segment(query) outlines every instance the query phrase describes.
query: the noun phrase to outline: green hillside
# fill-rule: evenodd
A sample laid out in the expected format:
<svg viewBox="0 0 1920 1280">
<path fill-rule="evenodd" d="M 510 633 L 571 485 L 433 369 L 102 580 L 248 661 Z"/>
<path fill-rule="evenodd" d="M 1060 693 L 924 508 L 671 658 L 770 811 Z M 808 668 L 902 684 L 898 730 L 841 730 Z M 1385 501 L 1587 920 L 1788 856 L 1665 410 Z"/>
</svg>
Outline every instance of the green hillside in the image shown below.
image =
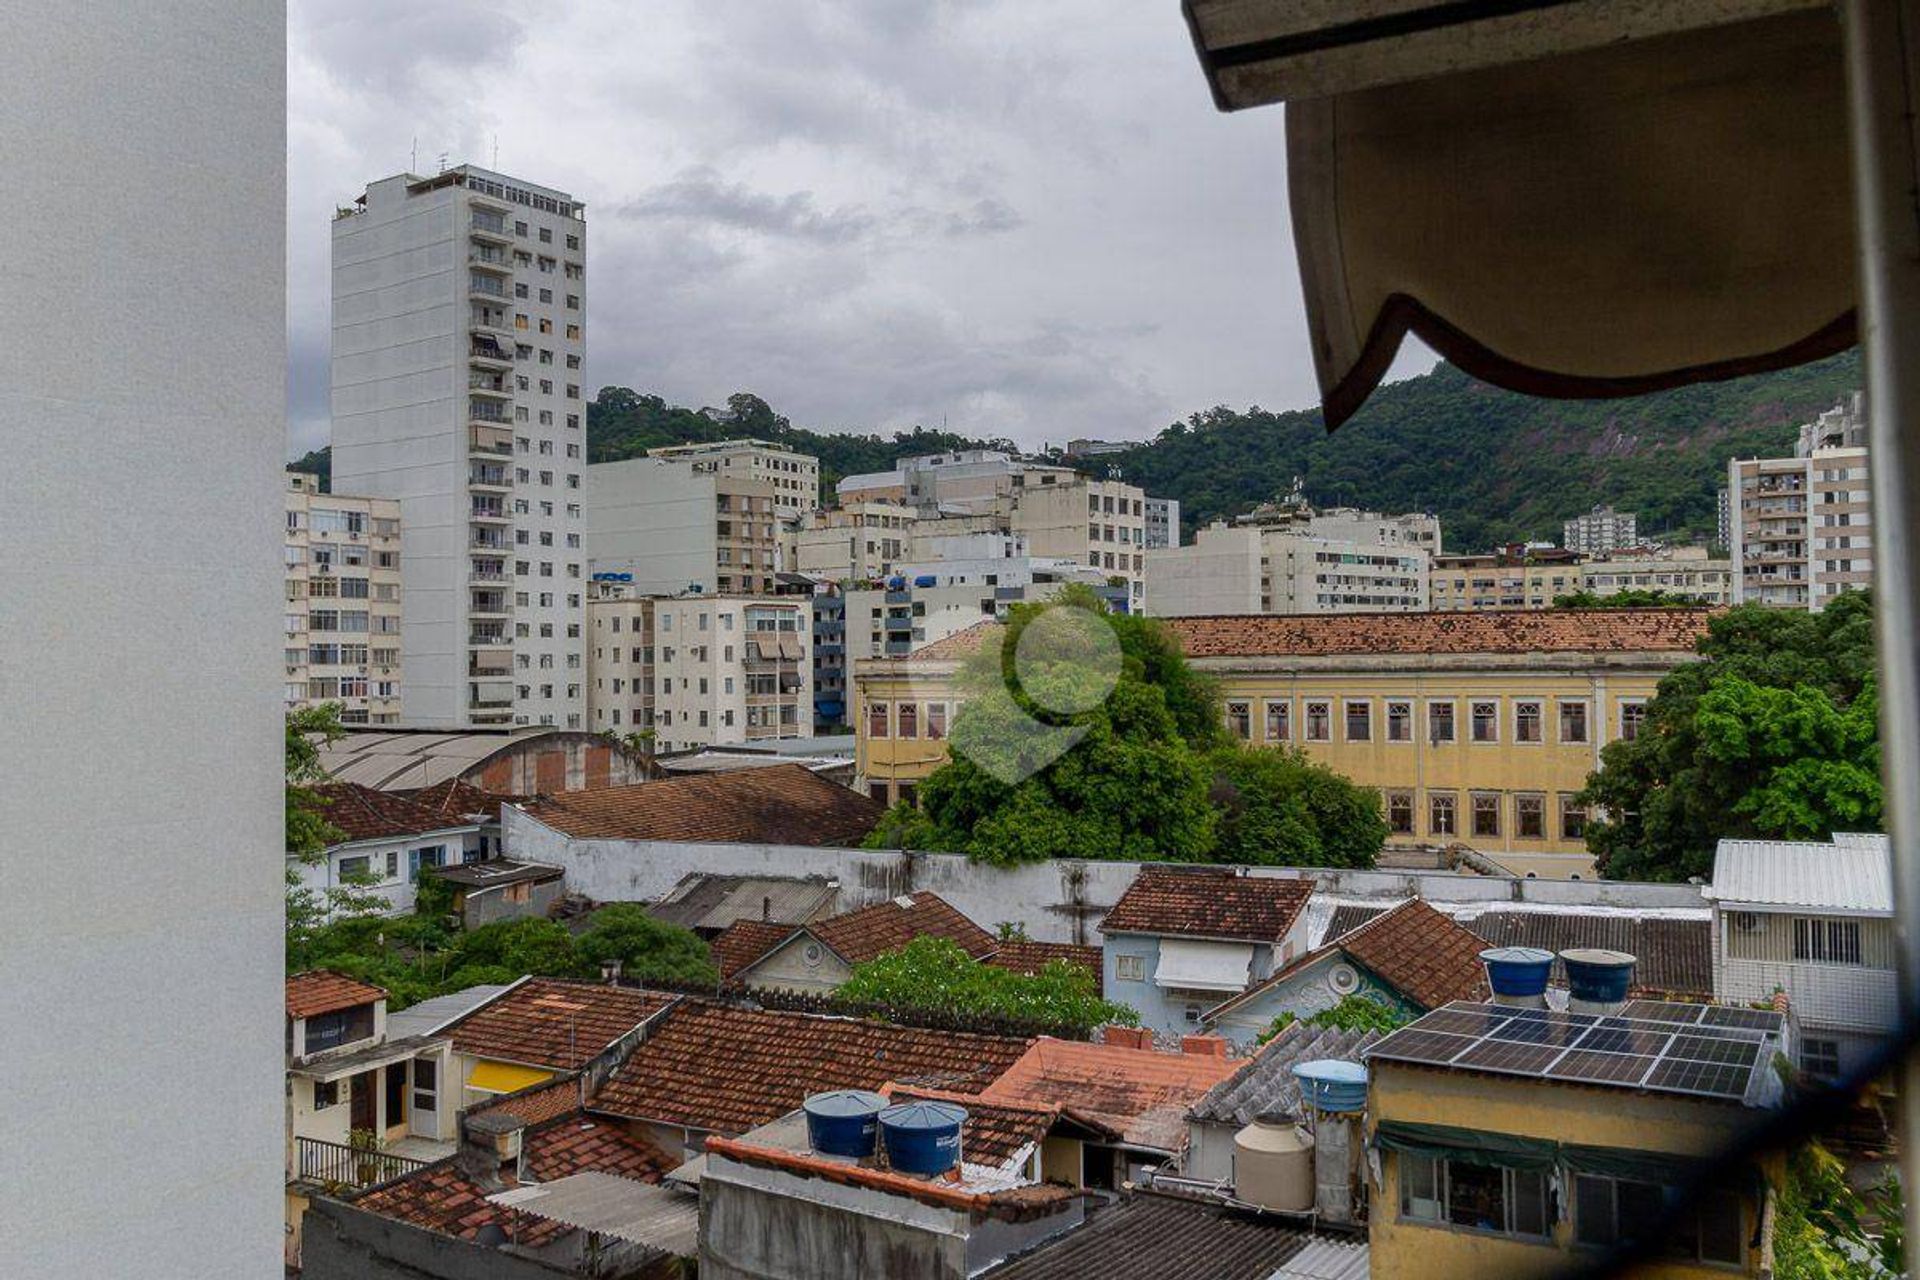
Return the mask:
<svg viewBox="0 0 1920 1280">
<path fill-rule="evenodd" d="M 1622 400 L 1573 402 L 1533 399 L 1478 383 L 1450 366 L 1379 389 L 1357 417 L 1329 437 L 1316 410 L 1211 409 L 1168 427 L 1151 441 L 1097 461 L 1159 496 L 1179 499 L 1186 529 L 1241 512 L 1286 490 L 1297 474 L 1314 503 L 1437 512 L 1449 550 L 1483 550 L 1503 541 L 1558 538 L 1563 520 L 1601 502 L 1637 512 L 1644 534 L 1703 541 L 1714 532 L 1715 498 L 1729 457 L 1784 453 L 1792 446 L 1793 428 L 1860 385 L 1856 352 L 1793 370 Z M 624 387 L 608 386 L 587 407 L 588 458 L 596 462 L 637 456 L 656 446 L 748 436 L 771 440 L 819 458 L 826 492 L 843 475 L 888 469 L 901 456 L 1011 444 L 921 428 L 886 436 L 797 428 L 756 395 L 735 394 L 722 409 L 689 409 Z M 320 449 L 291 465 L 327 474 L 328 452 Z"/>
</svg>

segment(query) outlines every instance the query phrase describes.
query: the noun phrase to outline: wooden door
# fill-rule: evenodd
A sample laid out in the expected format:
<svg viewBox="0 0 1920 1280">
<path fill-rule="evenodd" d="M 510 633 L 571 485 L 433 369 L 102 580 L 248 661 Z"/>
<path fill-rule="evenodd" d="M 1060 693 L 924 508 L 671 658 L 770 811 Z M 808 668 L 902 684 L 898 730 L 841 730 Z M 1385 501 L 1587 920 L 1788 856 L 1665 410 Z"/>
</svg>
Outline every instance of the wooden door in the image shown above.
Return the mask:
<svg viewBox="0 0 1920 1280">
<path fill-rule="evenodd" d="M 366 1071 L 351 1077 L 350 1128 L 358 1130 L 374 1130 L 377 1123 L 377 1101 L 378 1071 Z"/>
</svg>

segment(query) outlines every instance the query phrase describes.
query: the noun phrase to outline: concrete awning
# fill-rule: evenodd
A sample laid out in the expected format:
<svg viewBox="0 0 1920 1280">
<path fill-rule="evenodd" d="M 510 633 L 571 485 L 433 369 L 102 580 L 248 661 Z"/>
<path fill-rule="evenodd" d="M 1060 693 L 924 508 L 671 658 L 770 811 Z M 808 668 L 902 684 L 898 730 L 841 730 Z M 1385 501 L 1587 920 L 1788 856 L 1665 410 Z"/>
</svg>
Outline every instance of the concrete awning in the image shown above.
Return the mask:
<svg viewBox="0 0 1920 1280">
<path fill-rule="evenodd" d="M 378 1045 L 344 1054 L 311 1059 L 287 1068 L 290 1075 L 322 1082 L 331 1081 L 384 1066 L 409 1060 L 423 1053 L 439 1049 L 449 1043 L 445 1038 L 419 1036 L 385 1041 Z"/>
<path fill-rule="evenodd" d="M 565 1225 L 657 1249 L 672 1256 L 689 1257 L 697 1255 L 699 1199 L 682 1191 L 666 1189 L 598 1171 L 583 1171 L 550 1182 L 517 1187 L 488 1197 L 488 1202 Z"/>
<path fill-rule="evenodd" d="M 1836 352 L 1855 341 L 1856 257 L 1839 23 L 1829 6 L 1798 0 L 1677 0 L 1633 5 L 1589 0 L 1527 6 L 1382 0 L 1305 5 L 1284 0 L 1186 0 L 1190 23 L 1216 99 L 1226 110 L 1284 99 L 1293 226 L 1325 416 L 1331 428 L 1358 410 L 1411 332 L 1474 376 L 1530 395 L 1612 397 L 1783 367 Z"/>
</svg>

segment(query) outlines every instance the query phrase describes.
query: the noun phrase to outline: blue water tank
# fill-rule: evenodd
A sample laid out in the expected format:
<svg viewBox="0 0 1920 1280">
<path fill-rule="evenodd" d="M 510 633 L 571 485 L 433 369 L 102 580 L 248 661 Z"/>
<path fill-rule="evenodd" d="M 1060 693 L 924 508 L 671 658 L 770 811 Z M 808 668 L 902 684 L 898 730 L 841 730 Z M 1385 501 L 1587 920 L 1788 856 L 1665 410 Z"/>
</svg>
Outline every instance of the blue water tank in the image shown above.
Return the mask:
<svg viewBox="0 0 1920 1280">
<path fill-rule="evenodd" d="M 1518 946 L 1485 949 L 1478 954 L 1486 969 L 1490 988 L 1496 996 L 1515 997 L 1539 997 L 1546 989 L 1554 957 L 1553 953 L 1543 949 Z"/>
<path fill-rule="evenodd" d="M 900 1172 L 930 1176 L 946 1172 L 961 1162 L 961 1131 L 968 1114 L 962 1107 L 940 1101 L 916 1101 L 886 1108 L 879 1117 L 882 1138 L 889 1166 Z"/>
<path fill-rule="evenodd" d="M 1637 957 L 1627 953 L 1603 949 L 1575 949 L 1559 952 L 1567 972 L 1570 1001 L 1588 1004 L 1609 1005 L 1625 1001 L 1632 984 Z"/>
<path fill-rule="evenodd" d="M 890 1105 L 885 1097 L 871 1091 L 844 1089 L 817 1093 L 805 1099 L 803 1106 L 807 1121 L 809 1144 L 813 1150 L 822 1154 L 859 1158 L 871 1156 L 874 1151 L 878 1128 L 878 1117 Z"/>
<path fill-rule="evenodd" d="M 904 590 L 906 587 L 906 579 L 902 576 L 897 575 L 888 578 L 885 583 L 886 589 L 894 591 Z"/>
<path fill-rule="evenodd" d="M 1364 1109 L 1367 1095 L 1367 1075 L 1365 1067 L 1358 1063 L 1341 1060 L 1325 1059 L 1296 1064 L 1291 1071 L 1298 1082 L 1304 1104 L 1327 1112 L 1356 1112 Z"/>
<path fill-rule="evenodd" d="M 920 588 L 928 588 L 935 587 L 938 582 L 937 576 L 930 574 L 920 575 L 915 577 L 914 582 L 915 587 Z"/>
</svg>

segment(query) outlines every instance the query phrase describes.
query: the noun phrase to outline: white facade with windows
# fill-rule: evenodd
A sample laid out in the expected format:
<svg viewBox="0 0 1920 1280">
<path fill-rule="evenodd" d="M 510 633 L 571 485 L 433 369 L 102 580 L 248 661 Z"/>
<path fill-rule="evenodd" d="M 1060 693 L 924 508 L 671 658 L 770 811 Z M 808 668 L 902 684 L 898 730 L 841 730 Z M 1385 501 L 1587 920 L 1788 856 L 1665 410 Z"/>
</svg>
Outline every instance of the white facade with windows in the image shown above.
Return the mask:
<svg viewBox="0 0 1920 1280">
<path fill-rule="evenodd" d="M 405 174 L 375 182 L 332 222 L 332 400 L 334 480 L 341 490 L 400 501 L 405 612 L 400 646 L 409 684 L 403 723 L 427 727 L 541 725 L 585 727 L 583 607 L 586 566 L 581 486 L 585 465 L 584 334 L 584 206 L 565 193 L 462 165 L 428 178 Z M 525 678 L 536 669 L 559 673 L 551 680 Z"/>
<path fill-rule="evenodd" d="M 743 439 L 662 447 L 649 450 L 649 456 L 690 463 L 693 469 L 764 484 L 772 491 L 774 509 L 783 519 L 796 520 L 819 508 L 819 460 L 765 441 Z"/>
<path fill-rule="evenodd" d="M 397 500 L 320 493 L 314 475 L 296 472 L 288 475 L 286 502 L 285 704 L 289 710 L 327 703 L 339 704 L 342 724 L 398 725 L 402 707 L 401 669 L 402 577 L 400 566 L 400 505 Z"/>
<path fill-rule="evenodd" d="M 432 832 L 347 841 L 329 847 L 319 861 L 311 864 L 289 855 L 287 867 L 298 877 L 301 887 L 320 895 L 329 889 L 355 887 L 378 895 L 388 901 L 387 915 L 401 915 L 413 912 L 418 881 L 423 870 L 481 860 L 484 842 L 478 825 L 459 825 Z"/>
<path fill-rule="evenodd" d="M 1702 891 L 1713 907 L 1715 999 L 1740 1004 L 1770 1000 L 1776 991 L 1785 991 L 1798 1026 L 1797 1052 L 1802 1068 L 1826 1077 L 1853 1071 L 1894 1031 L 1900 1013 L 1895 979 L 1890 854 L 1886 836 L 1836 834 L 1831 842 L 1722 840 L 1718 846 L 1712 882 Z"/>
<path fill-rule="evenodd" d="M 1430 554 L 1417 546 L 1338 540 L 1295 531 L 1292 527 L 1218 523 L 1199 530 L 1191 544 L 1146 553 L 1146 591 L 1151 614 L 1174 617 L 1222 614 L 1281 614 L 1424 611 L 1429 605 Z"/>
</svg>

